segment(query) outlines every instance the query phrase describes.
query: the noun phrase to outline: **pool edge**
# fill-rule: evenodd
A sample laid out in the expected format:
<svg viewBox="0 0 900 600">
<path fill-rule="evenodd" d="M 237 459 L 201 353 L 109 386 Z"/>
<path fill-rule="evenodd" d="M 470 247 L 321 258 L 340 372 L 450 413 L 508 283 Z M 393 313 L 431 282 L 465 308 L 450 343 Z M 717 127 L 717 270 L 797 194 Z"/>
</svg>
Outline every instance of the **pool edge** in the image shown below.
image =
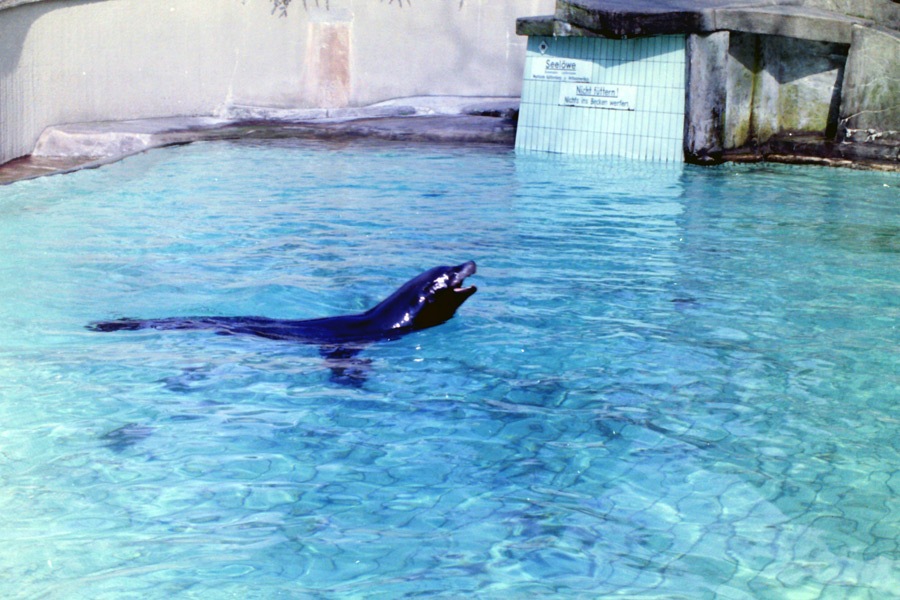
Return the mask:
<svg viewBox="0 0 900 600">
<path fill-rule="evenodd" d="M 417 143 L 493 144 L 514 147 L 519 99 L 514 97 L 475 97 L 431 96 L 398 99 L 358 108 L 326 109 L 295 109 L 243 106 L 227 107 L 214 116 L 186 116 L 162 118 L 65 124 L 48 127 L 40 136 L 31 154 L 0 165 L 0 185 L 107 165 L 151 149 L 203 141 L 238 139 L 281 139 L 285 138 L 347 140 L 364 138 Z"/>
</svg>

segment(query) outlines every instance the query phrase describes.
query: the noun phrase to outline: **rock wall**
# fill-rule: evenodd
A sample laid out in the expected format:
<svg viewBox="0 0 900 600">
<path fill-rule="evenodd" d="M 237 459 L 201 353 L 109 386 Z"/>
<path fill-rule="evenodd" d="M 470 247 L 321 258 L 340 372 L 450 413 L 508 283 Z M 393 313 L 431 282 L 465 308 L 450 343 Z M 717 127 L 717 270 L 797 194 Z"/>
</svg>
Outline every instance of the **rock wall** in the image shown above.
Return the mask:
<svg viewBox="0 0 900 600">
<path fill-rule="evenodd" d="M 777 135 L 790 134 L 812 134 L 832 138 L 836 130 L 841 88 L 848 49 L 847 45 L 775 36 L 747 34 L 731 32 L 729 52 L 729 75 L 727 83 L 724 145 L 726 149 L 739 147 L 753 141 L 764 142 Z"/>
<path fill-rule="evenodd" d="M 359 106 L 397 97 L 424 95 L 516 96 L 520 94 L 525 40 L 514 35 L 516 18 L 553 10 L 553 0 L 406 0 L 294 0 L 284 15 L 268 0 L 0 0 L 0 163 L 29 153 L 41 131 L 48 125 L 99 120 L 120 120 L 181 115 L 210 115 L 234 105 L 301 108 L 310 107 Z"/>
<path fill-rule="evenodd" d="M 894 145 L 900 142 L 900 33 L 857 27 L 854 32 L 842 93 L 840 133 L 843 139 L 860 142 L 888 143 Z"/>
<path fill-rule="evenodd" d="M 688 62 L 689 68 L 685 147 L 686 159 L 702 163 L 716 162 L 727 155 L 734 157 L 743 153 L 794 155 L 891 164 L 900 159 L 900 34 L 887 30 L 855 25 L 851 44 L 730 31 L 688 36 Z"/>
<path fill-rule="evenodd" d="M 518 33 L 531 36 L 622 37 L 686 34 L 687 95 L 685 106 L 684 151 L 686 160 L 707 164 L 725 160 L 755 160 L 764 159 L 835 164 L 867 163 L 878 168 L 900 168 L 900 0 L 651 0 L 558 0 L 553 15 L 519 19 Z"/>
</svg>

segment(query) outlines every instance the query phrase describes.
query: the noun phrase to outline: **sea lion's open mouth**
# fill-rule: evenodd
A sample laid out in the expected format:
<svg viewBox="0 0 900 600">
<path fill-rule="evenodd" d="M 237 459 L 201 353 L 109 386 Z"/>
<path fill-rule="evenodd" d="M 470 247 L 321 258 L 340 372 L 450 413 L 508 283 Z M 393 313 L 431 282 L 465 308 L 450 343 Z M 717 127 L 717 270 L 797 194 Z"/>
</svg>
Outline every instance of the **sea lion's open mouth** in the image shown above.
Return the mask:
<svg viewBox="0 0 900 600">
<path fill-rule="evenodd" d="M 478 290 L 474 285 L 466 287 L 462 285 L 467 277 L 475 273 L 477 269 L 475 261 L 469 261 L 457 267 L 458 269 L 453 279 L 451 286 L 454 292 L 459 293 L 471 294 Z"/>
</svg>

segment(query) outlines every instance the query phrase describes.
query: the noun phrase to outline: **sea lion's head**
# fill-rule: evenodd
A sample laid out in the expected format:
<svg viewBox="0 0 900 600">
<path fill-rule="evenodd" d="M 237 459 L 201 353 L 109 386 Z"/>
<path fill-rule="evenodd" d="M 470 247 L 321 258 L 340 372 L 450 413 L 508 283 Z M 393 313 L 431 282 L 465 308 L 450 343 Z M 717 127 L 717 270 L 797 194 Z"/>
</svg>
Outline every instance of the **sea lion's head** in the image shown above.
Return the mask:
<svg viewBox="0 0 900 600">
<path fill-rule="evenodd" d="M 374 308 L 372 312 L 378 312 L 381 318 L 388 320 L 390 329 L 423 329 L 440 324 L 451 318 L 462 304 L 478 290 L 475 286 L 463 287 L 465 279 L 476 272 L 476 263 L 471 261 L 455 266 L 441 266 L 432 268 L 411 279 L 380 304 Z"/>
</svg>

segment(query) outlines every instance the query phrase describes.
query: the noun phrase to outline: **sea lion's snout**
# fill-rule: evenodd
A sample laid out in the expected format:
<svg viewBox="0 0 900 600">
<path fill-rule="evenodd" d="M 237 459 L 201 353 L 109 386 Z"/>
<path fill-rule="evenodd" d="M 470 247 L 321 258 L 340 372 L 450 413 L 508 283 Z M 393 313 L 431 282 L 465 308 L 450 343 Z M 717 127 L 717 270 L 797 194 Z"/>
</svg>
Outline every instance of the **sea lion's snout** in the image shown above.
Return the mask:
<svg viewBox="0 0 900 600">
<path fill-rule="evenodd" d="M 454 292 L 470 295 L 477 291 L 477 287 L 473 285 L 466 287 L 462 287 L 465 279 L 477 271 L 477 267 L 475 261 L 469 261 L 456 267 L 456 272 L 451 286 Z"/>
</svg>

